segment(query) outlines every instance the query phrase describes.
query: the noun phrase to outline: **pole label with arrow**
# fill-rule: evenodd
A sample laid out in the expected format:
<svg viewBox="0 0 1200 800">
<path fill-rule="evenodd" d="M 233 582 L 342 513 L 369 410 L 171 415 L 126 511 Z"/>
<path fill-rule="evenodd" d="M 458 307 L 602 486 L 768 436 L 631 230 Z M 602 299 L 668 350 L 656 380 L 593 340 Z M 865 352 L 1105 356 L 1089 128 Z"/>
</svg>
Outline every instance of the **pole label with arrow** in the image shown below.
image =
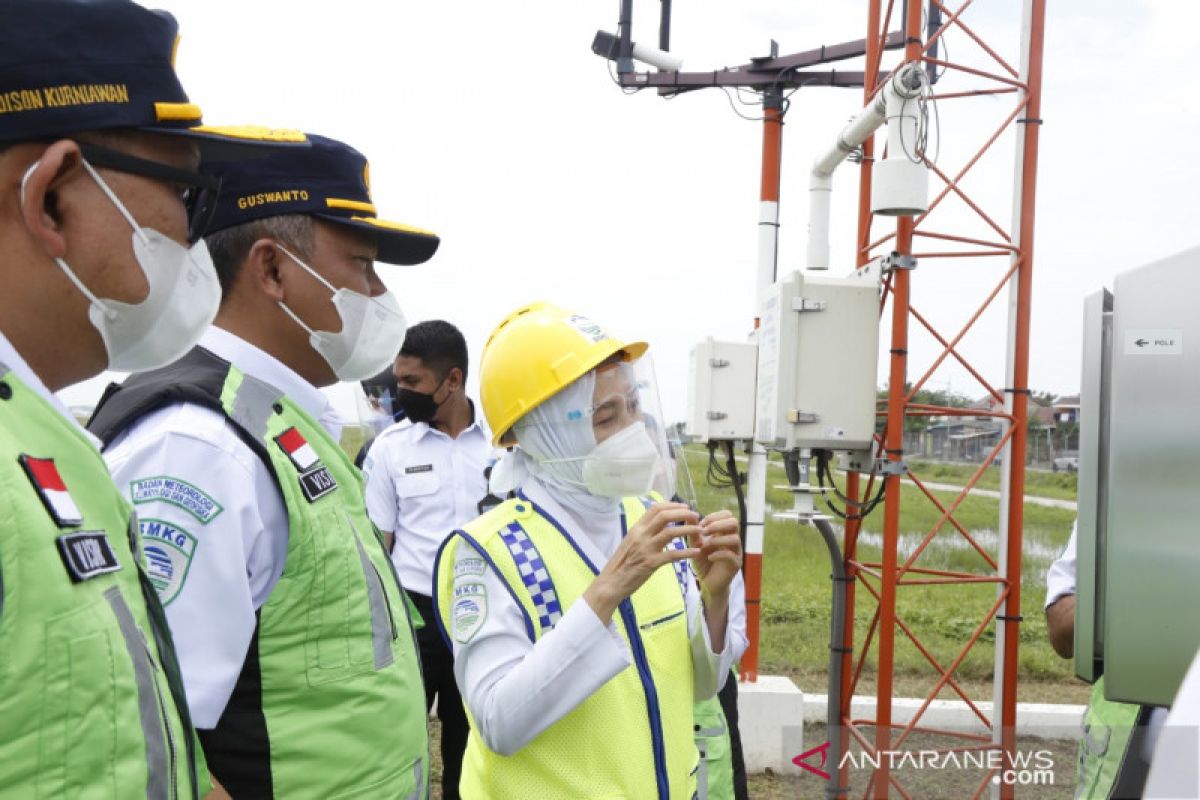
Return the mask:
<svg viewBox="0 0 1200 800">
<path fill-rule="evenodd" d="M 1183 331 L 1179 329 L 1126 329 L 1124 333 L 1124 354 L 1129 355 L 1181 355 L 1183 351 Z"/>
</svg>

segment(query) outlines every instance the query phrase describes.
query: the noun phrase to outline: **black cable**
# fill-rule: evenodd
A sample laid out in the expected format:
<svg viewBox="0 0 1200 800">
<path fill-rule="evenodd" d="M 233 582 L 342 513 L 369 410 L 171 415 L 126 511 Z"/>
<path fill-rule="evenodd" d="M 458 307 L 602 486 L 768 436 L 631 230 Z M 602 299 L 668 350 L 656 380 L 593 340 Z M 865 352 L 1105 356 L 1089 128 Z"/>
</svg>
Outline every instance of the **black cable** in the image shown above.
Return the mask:
<svg viewBox="0 0 1200 800">
<path fill-rule="evenodd" d="M 717 441 L 708 442 L 709 458 L 706 474 L 706 482 L 711 486 L 715 488 L 730 488 L 733 482 L 733 478 L 726 467 L 720 464 L 716 456 Z"/>
<path fill-rule="evenodd" d="M 639 92 L 645 87 L 629 87 L 623 86 L 617 76 L 612 60 L 605 59 L 610 77 L 614 84 L 618 86 L 624 94 L 631 95 Z"/>
<path fill-rule="evenodd" d="M 732 483 L 739 509 L 739 528 L 744 559 L 747 521 L 747 509 L 742 484 L 742 477 L 738 471 L 732 441 L 725 441 L 727 457 L 727 470 L 732 479 Z"/>
<path fill-rule="evenodd" d="M 829 499 L 825 492 L 821 491 L 822 499 L 828 508 L 838 517 L 845 520 L 860 520 L 869 516 L 882 501 L 885 494 L 886 481 L 880 481 L 879 488 L 873 498 L 865 502 L 854 501 L 842 494 L 838 489 L 832 473 L 829 467 L 829 451 L 820 450 L 816 452 L 818 484 L 820 488 L 825 489 L 825 479 L 828 478 L 831 487 L 837 496 L 844 500 L 848 506 L 846 511 L 837 508 Z M 851 506 L 858 510 L 853 513 L 849 510 Z"/>
</svg>

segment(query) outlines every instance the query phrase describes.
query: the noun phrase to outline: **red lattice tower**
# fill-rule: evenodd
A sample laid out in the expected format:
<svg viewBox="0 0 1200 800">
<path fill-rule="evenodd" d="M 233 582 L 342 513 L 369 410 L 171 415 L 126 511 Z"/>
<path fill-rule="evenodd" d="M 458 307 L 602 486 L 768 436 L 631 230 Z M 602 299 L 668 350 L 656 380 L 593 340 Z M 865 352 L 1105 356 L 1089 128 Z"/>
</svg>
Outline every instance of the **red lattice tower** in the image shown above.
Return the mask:
<svg viewBox="0 0 1200 800">
<path fill-rule="evenodd" d="M 919 217 L 900 217 L 889 232 L 869 211 L 873 142 L 866 142 L 859 180 L 859 220 L 856 249 L 858 265 L 890 252 L 917 257 L 921 270 L 892 270 L 886 278 L 881 313 L 892 325 L 885 429 L 879 451 L 892 462 L 903 461 L 903 423 L 906 416 L 991 416 L 1003 423 L 1000 438 L 954 501 L 944 505 L 915 473 L 887 475 L 881 562 L 867 562 L 858 558 L 859 521 L 849 521 L 846 530 L 846 567 L 850 576 L 846 632 L 851 651 L 843 654 L 843 751 L 852 737 L 867 753 L 902 750 L 915 732 L 947 738 L 946 750 L 1000 750 L 1009 765 L 1014 751 L 1020 605 L 1021 551 L 1028 406 L 1028 369 L 1035 199 L 1045 0 L 1024 0 L 1018 53 L 1006 59 L 972 24 L 972 0 L 956 4 L 932 0 L 927 10 L 943 18 L 936 31 L 922 30 L 924 3 L 910 2 L 901 26 L 899 3 L 869 0 L 865 96 L 869 101 L 883 84 L 883 38 L 891 25 L 905 29 L 907 43 L 901 63 L 921 60 L 941 73 L 933 93 L 945 116 L 952 105 L 988 102 L 989 113 L 1004 111 L 970 158 L 957 165 L 931 164 L 931 208 Z M 922 641 L 922 631 L 897 612 L 897 594 L 972 584 L 995 585 L 995 595 L 978 607 L 978 624 L 956 653 L 940 660 Z M 993 270 L 996 278 L 977 304 L 963 298 L 961 325 L 941 331 L 911 300 L 913 283 L 936 282 L 947 269 Z M 964 187 L 972 172 L 1006 132 L 1016 136 L 1011 225 L 1004 226 Z M 908 639 L 926 661 L 936 679 L 918 711 L 904 726 L 892 722 L 893 683 L 897 634 Z M 997 548 L 989 552 L 954 515 L 991 463 L 1001 461 L 1002 486 Z M 1008 289 L 1008 333 L 1004 375 L 990 380 L 967 357 L 962 341 Z M 935 407 L 914 402 L 915 394 L 950 364 L 970 374 L 996 410 Z M 992 624 L 995 628 L 995 712 L 990 717 L 955 680 L 955 672 Z M 898 557 L 901 481 L 910 481 L 924 501 L 936 507 L 940 518 L 903 563 Z M 922 715 L 944 689 L 961 699 L 979 719 L 978 735 L 935 730 L 921 725 Z M 958 570 L 922 568 L 921 556 L 937 537 L 961 537 L 978 558 L 979 568 Z M 853 719 L 849 702 L 873 649 L 878 663 L 877 714 L 874 719 Z M 863 792 L 864 797 L 910 796 L 883 760 Z M 919 369 L 909 363 L 910 326 L 930 334 L 941 354 Z M 865 595 L 874 600 L 874 613 L 865 631 L 855 631 L 854 605 Z M 847 491 L 852 500 L 872 496 L 876 488 L 851 472 Z M 956 51 L 939 58 L 938 44 L 952 31 Z M 999 774 L 995 769 L 984 776 L 973 796 L 982 796 Z M 1000 797 L 1013 797 L 1013 785 L 1000 784 Z M 955 232 L 982 224 L 985 235 Z M 941 228 L 946 219 L 972 221 Z M 846 786 L 848 764 L 839 777 Z"/>
</svg>

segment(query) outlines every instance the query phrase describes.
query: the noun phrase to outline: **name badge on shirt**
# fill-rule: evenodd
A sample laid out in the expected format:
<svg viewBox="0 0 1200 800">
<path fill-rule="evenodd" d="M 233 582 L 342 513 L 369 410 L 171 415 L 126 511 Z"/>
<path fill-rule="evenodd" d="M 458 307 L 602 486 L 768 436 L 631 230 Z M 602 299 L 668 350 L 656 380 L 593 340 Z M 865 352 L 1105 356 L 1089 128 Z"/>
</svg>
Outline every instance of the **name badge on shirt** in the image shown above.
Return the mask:
<svg viewBox="0 0 1200 800">
<path fill-rule="evenodd" d="M 433 464 L 425 464 L 423 465 L 418 465 L 406 467 L 404 471 L 407 474 L 416 474 L 428 472 L 433 472 Z"/>
<path fill-rule="evenodd" d="M 337 489 L 337 483 L 329 471 L 321 462 L 315 450 L 295 427 L 290 427 L 274 439 L 287 455 L 300 474 L 299 479 L 300 486 L 306 498 L 311 503 Z"/>
<path fill-rule="evenodd" d="M 79 583 L 104 574 L 119 571 L 121 566 L 105 534 L 101 531 L 82 531 L 58 536 L 56 542 L 65 567 L 72 582 Z"/>
</svg>

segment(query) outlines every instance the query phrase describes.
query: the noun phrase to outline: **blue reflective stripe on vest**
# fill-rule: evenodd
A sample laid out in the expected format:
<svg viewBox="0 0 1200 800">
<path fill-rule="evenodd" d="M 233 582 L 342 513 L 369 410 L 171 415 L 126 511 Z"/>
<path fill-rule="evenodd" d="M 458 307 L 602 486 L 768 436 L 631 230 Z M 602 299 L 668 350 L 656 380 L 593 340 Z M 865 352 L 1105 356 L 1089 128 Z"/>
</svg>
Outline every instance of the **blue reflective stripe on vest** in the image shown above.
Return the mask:
<svg viewBox="0 0 1200 800">
<path fill-rule="evenodd" d="M 689 560 L 685 559 L 672 562 L 672 566 L 686 603 L 687 590 L 691 568 Z M 667 544 L 666 549 L 682 550 L 687 548 L 687 544 L 681 537 L 676 537 Z M 622 502 L 621 513 L 622 537 L 627 534 L 627 525 L 624 501 Z M 637 498 L 647 510 L 653 502 L 650 498 Z"/>
<path fill-rule="evenodd" d="M 487 563 L 511 597 L 514 603 L 522 615 L 527 635 L 531 642 L 536 642 L 537 636 L 531 619 L 510 585 L 503 577 L 503 573 L 496 564 L 487 550 L 474 538 L 463 530 L 459 529 L 452 532 L 441 544 L 436 555 L 433 575 L 437 575 L 440 562 L 450 543 L 457 536 L 468 542 Z M 434 604 L 434 614 L 437 626 L 448 649 L 453 653 L 453 644 L 443 622 L 439 605 L 439 593 L 435 585 L 432 600 Z"/>
<path fill-rule="evenodd" d="M 636 667 L 645 693 L 654 754 L 656 782 L 660 800 L 667 800 L 669 792 L 664 739 L 657 692 L 650 670 L 644 646 L 640 636 L 638 623 L 631 601 L 627 598 L 618 607 L 628 635 Z M 531 504 L 535 511 L 557 529 L 591 571 L 598 575 L 599 571 L 561 524 L 543 508 L 532 501 L 522 492 L 517 492 L 520 499 Z M 624 513 L 621 517 L 622 537 L 627 533 Z"/>
<path fill-rule="evenodd" d="M 537 611 L 541 628 L 545 631 L 552 629 L 562 617 L 562 611 L 554 585 L 541 555 L 527 533 L 516 521 L 498 532 L 512 556 L 517 569 Z"/>
</svg>

